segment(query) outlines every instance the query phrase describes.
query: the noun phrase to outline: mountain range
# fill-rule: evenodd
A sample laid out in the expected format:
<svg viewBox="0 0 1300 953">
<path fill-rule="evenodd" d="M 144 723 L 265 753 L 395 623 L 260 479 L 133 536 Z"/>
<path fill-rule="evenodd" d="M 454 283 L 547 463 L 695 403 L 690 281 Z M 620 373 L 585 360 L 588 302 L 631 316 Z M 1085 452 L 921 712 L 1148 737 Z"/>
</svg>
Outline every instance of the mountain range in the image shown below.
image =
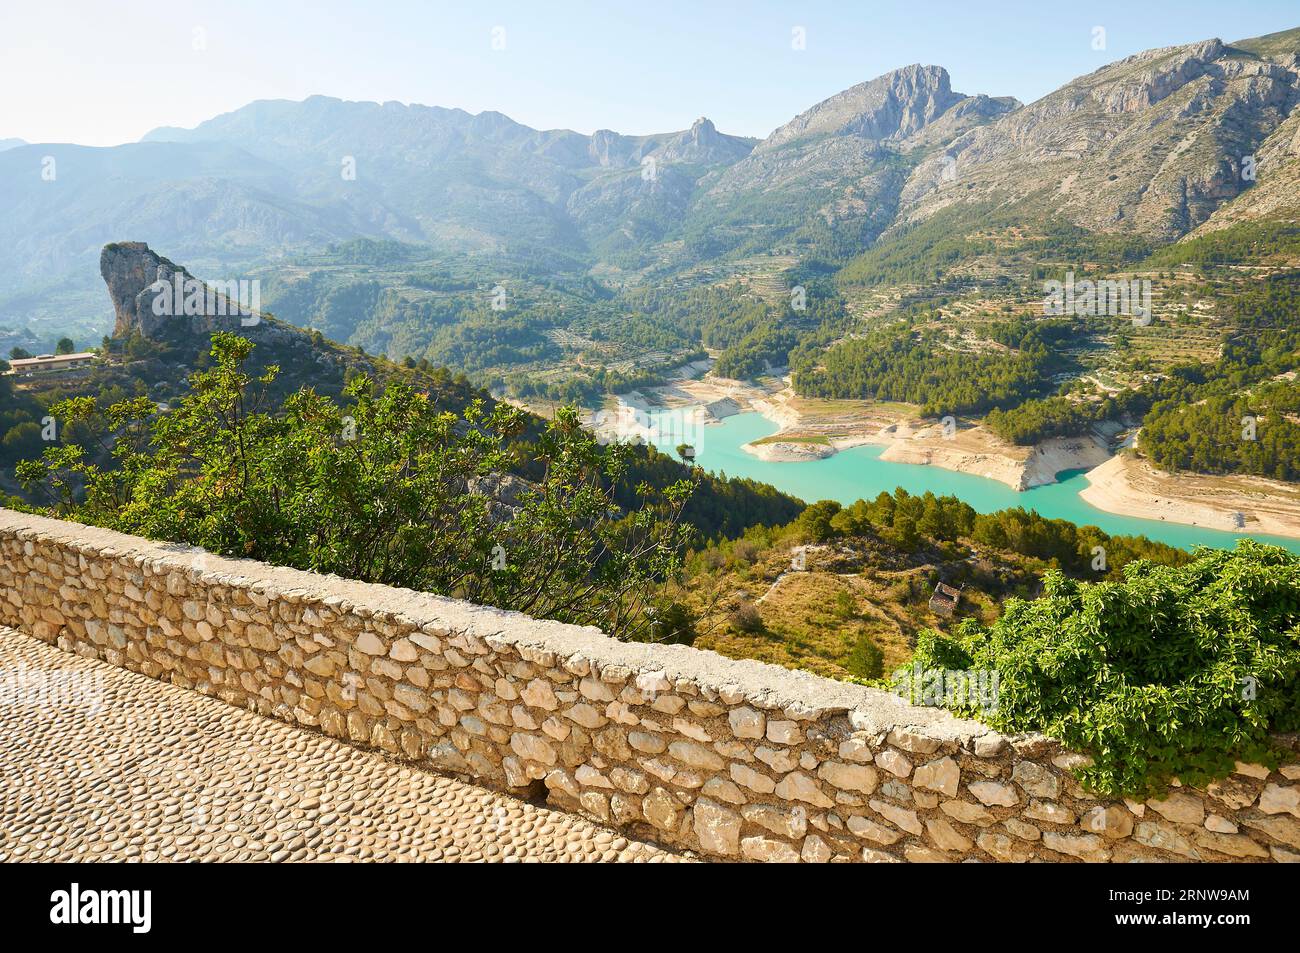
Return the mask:
<svg viewBox="0 0 1300 953">
<path fill-rule="evenodd" d="M 256 268 L 359 238 L 408 242 L 441 254 L 505 262 L 531 260 L 556 273 L 595 274 L 616 284 L 644 282 L 755 254 L 841 263 L 931 220 L 952 221 L 992 210 L 1031 233 L 1049 220 L 1159 245 L 1243 221 L 1296 215 L 1300 177 L 1300 35 L 1300 29 L 1229 44 L 1217 39 L 1142 53 L 1101 68 L 1026 106 L 1009 97 L 956 93 L 943 67 L 910 65 L 841 92 L 793 118 L 761 141 L 725 134 L 703 117 L 686 130 L 646 136 L 531 129 L 499 113 L 312 97 L 302 102 L 260 101 L 186 129 L 158 128 L 136 143 L 107 148 L 0 141 L 0 325 L 108 327 L 109 315 L 94 286 L 94 262 L 104 244 L 124 237 L 146 241 L 203 271 Z"/>
</svg>

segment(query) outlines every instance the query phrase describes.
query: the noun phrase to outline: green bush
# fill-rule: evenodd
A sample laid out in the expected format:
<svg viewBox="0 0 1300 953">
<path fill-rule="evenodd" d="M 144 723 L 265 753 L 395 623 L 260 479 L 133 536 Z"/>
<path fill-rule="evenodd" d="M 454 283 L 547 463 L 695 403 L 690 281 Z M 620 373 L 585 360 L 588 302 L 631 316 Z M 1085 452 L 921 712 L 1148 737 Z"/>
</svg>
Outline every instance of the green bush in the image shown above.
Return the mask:
<svg viewBox="0 0 1300 953">
<path fill-rule="evenodd" d="M 878 679 L 883 675 L 884 652 L 866 635 L 862 635 L 857 640 L 844 662 L 844 666 L 853 676 L 867 680 Z"/>
<path fill-rule="evenodd" d="M 731 614 L 731 622 L 739 631 L 750 634 L 760 634 L 766 630 L 762 617 L 756 605 L 748 601 L 744 601 L 734 608 Z"/>
<path fill-rule="evenodd" d="M 693 638 L 690 614 L 660 600 L 663 583 L 677 579 L 693 529 L 682 521 L 682 510 L 696 485 L 694 477 L 675 481 L 655 499 L 648 484 L 639 482 L 630 505 L 618 506 L 614 490 L 627 476 L 632 448 L 618 443 L 603 448 L 580 424 L 575 408 L 561 408 L 533 443 L 516 443 L 527 423 L 519 412 L 501 403 L 489 408 L 477 400 L 459 414 L 446 411 L 407 382 L 391 381 L 383 388 L 366 375 L 353 376 L 340 402 L 304 387 L 277 406 L 270 396 L 277 366 L 254 378 L 247 370 L 254 344 L 232 333 L 216 333 L 213 337 L 209 368 L 191 374 L 189 391 L 165 414 L 146 396 L 105 403 L 92 396 L 74 396 L 51 405 L 68 441 L 47 447 L 40 459 L 21 460 L 15 472 L 28 491 L 46 497 L 51 515 L 232 555 L 370 582 L 426 591 L 576 624 L 600 626 L 608 635 L 629 640 L 688 641 Z M 537 475 L 527 482 L 514 476 L 520 469 Z"/>
<path fill-rule="evenodd" d="M 1195 786 L 1228 775 L 1237 759 L 1275 764 L 1269 734 L 1300 728 L 1300 555 L 1245 539 L 1232 551 L 1198 550 L 1190 563 L 1178 567 L 1156 566 L 1140 559 L 1125 566 L 1122 582 L 1083 583 L 1053 571 L 1045 577 L 1045 594 L 1036 600 L 1008 600 L 1004 614 L 988 628 L 968 621 L 953 640 L 932 632 L 919 639 L 914 663 L 922 669 L 992 670 L 999 675 L 996 707 L 978 712 L 960 703 L 951 706 L 1006 732 L 1040 730 L 1095 759 L 1079 776 L 1086 786 L 1102 794 L 1143 796 L 1161 790 L 1173 776 Z"/>
</svg>

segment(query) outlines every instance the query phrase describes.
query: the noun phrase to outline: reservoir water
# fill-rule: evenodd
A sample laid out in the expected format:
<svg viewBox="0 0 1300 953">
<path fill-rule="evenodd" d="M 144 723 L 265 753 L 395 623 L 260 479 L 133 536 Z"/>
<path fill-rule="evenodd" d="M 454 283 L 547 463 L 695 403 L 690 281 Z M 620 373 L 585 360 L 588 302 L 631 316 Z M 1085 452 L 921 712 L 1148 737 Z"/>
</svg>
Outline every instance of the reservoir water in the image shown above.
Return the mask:
<svg viewBox="0 0 1300 953">
<path fill-rule="evenodd" d="M 697 447 L 696 462 L 711 472 L 759 480 L 808 502 L 830 499 L 846 504 L 903 486 L 911 494 L 955 495 L 982 513 L 1017 507 L 1034 510 L 1044 517 L 1066 519 L 1078 525 L 1094 525 L 1111 534 L 1140 535 L 1187 549 L 1199 544 L 1229 549 L 1241 534 L 1219 529 L 1116 515 L 1095 508 L 1077 496 L 1088 484 L 1083 472 L 1061 474 L 1058 483 L 1017 492 L 999 481 L 931 466 L 880 461 L 882 446 L 860 446 L 820 459 L 797 462 L 766 462 L 741 449 L 745 443 L 776 433 L 777 426 L 759 413 L 744 413 L 724 418 L 721 422 L 699 427 L 685 421 L 688 411 L 664 411 L 664 417 L 678 422 L 659 428 L 666 432 L 659 449 L 672 454 L 684 435 Z M 1259 540 L 1300 552 L 1300 539 L 1250 534 Z"/>
</svg>

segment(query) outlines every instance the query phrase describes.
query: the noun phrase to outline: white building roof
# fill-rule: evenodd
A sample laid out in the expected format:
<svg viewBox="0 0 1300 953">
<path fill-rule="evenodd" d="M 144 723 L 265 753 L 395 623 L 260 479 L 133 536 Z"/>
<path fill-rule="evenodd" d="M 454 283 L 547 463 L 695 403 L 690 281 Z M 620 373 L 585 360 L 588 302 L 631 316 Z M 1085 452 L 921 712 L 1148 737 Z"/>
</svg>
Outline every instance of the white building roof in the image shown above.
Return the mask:
<svg viewBox="0 0 1300 953">
<path fill-rule="evenodd" d="M 70 354 L 54 355 L 41 355 L 31 358 L 13 359 L 9 361 L 11 368 L 20 368 L 28 366 L 55 363 L 64 363 L 76 360 L 94 359 L 96 356 L 95 352 L 79 352 Z"/>
</svg>

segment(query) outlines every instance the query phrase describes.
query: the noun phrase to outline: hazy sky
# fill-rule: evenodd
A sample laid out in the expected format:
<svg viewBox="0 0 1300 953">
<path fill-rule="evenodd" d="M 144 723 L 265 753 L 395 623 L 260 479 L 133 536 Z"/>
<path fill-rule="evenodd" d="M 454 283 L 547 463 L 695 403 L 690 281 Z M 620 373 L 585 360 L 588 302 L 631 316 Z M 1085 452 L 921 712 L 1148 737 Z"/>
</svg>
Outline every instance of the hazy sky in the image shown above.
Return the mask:
<svg viewBox="0 0 1300 953">
<path fill-rule="evenodd" d="M 106 145 L 135 140 L 157 125 L 189 126 L 259 98 L 299 99 L 318 93 L 347 99 L 414 102 L 480 111 L 493 108 L 534 127 L 645 133 L 680 129 L 706 114 L 725 132 L 761 136 L 822 98 L 898 66 L 919 62 L 946 66 L 958 91 L 1034 99 L 1078 75 L 1140 50 L 1218 36 L 1227 41 L 1300 26 L 1297 0 L 1071 2 L 748 2 L 653 0 L 618 2 L 449 3 L 409 0 L 299 2 L 295 0 L 130 0 L 0 0 L 0 138 Z M 1093 49 L 1095 26 L 1105 28 L 1105 50 Z M 807 48 L 792 49 L 794 28 L 803 28 Z"/>
</svg>

